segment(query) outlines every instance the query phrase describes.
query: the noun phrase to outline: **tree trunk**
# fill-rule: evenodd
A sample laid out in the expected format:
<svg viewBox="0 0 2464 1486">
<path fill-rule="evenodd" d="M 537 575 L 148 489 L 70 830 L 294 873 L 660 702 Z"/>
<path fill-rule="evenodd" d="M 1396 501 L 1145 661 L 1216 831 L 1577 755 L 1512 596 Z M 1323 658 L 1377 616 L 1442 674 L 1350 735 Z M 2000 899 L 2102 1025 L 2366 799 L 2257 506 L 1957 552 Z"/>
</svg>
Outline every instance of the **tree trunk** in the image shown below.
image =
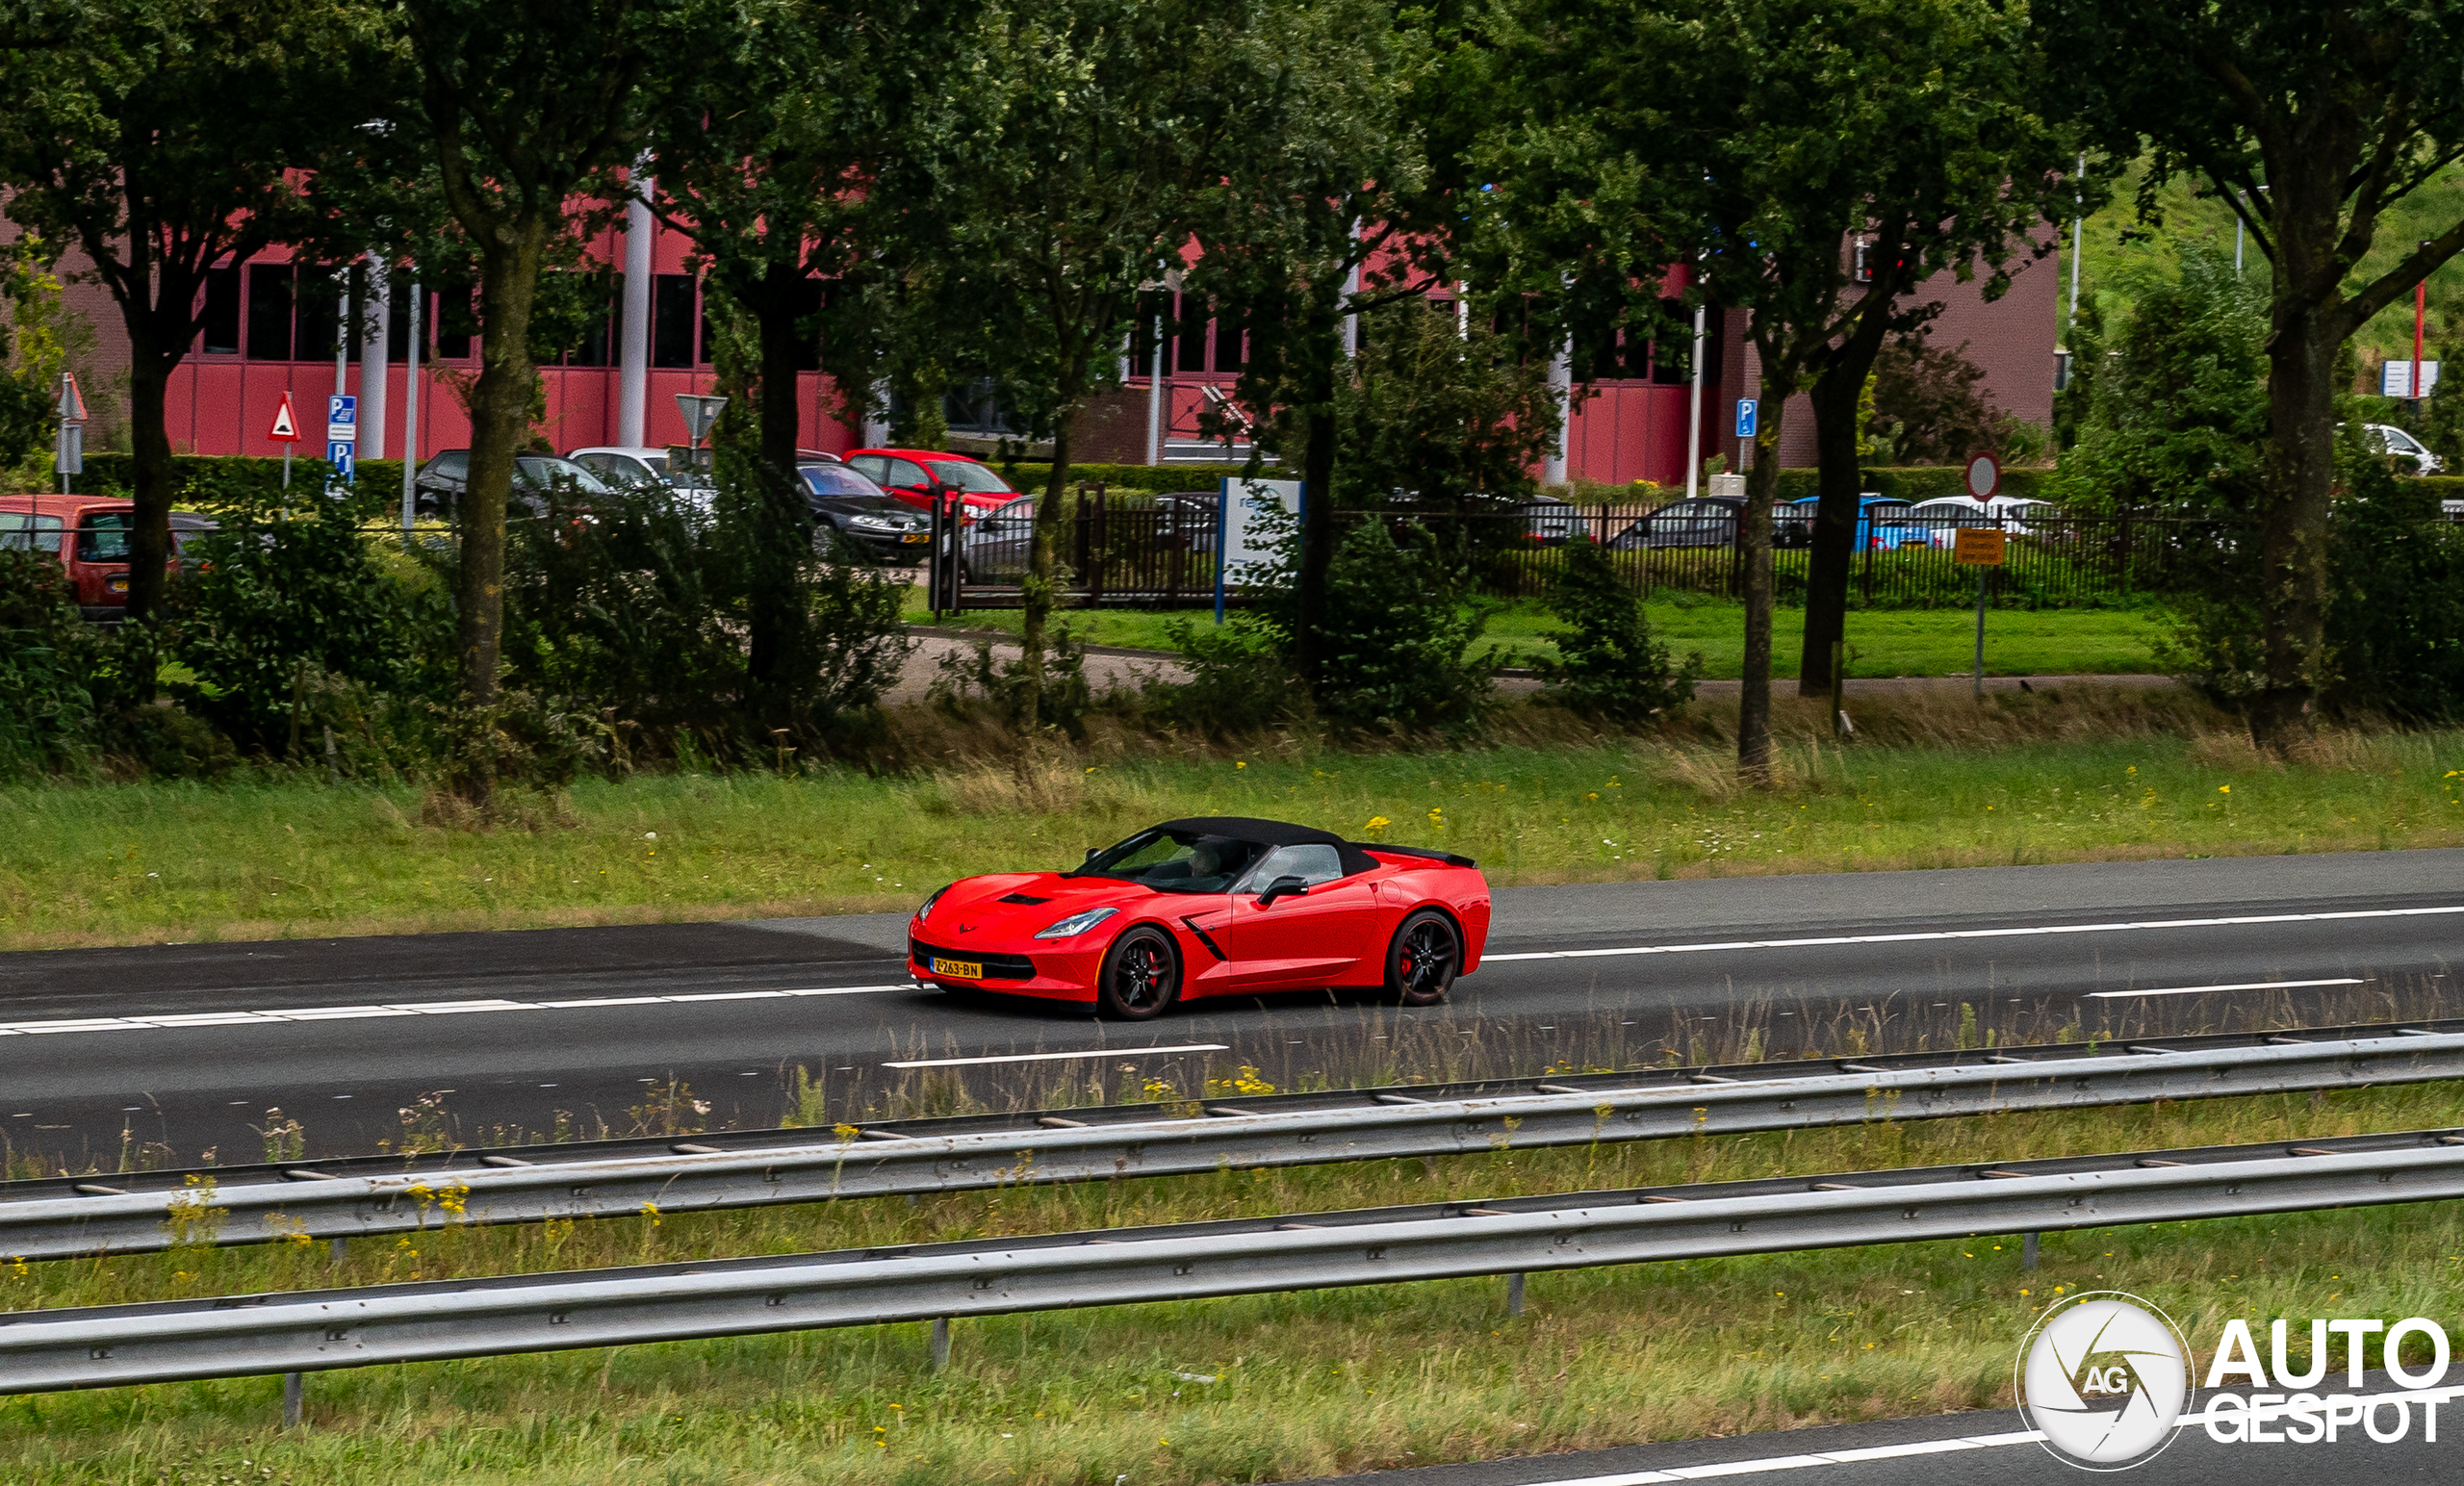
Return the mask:
<svg viewBox="0 0 2464 1486">
<path fill-rule="evenodd" d="M 510 244 L 490 244 L 481 264 L 481 370 L 471 399 L 472 432 L 466 487 L 458 502 L 460 555 L 457 596 L 460 650 L 459 684 L 466 707 L 484 708 L 498 701 L 501 650 L 505 527 L 516 452 L 527 432 L 536 372 L 527 343 L 545 233 L 544 223 L 533 218 L 514 226 Z M 476 773 L 460 783 L 473 804 L 483 805 L 492 797 L 496 781 L 482 749 Z"/>
<path fill-rule="evenodd" d="M 1059 590 L 1058 535 L 1065 509 L 1075 420 L 1079 402 L 1073 397 L 1064 402 L 1055 425 L 1052 461 L 1045 490 L 1038 502 L 1032 535 L 1029 576 L 1023 584 L 1019 717 L 1022 735 L 1031 733 L 1040 726 L 1046 626 Z"/>
<path fill-rule="evenodd" d="M 1326 608 L 1326 588 L 1336 529 L 1332 484 L 1339 434 L 1335 406 L 1336 367 L 1343 351 L 1335 331 L 1341 320 L 1330 320 L 1322 334 L 1313 328 L 1305 343 L 1308 365 L 1304 377 L 1305 439 L 1302 454 L 1303 500 L 1295 608 L 1296 632 L 1292 638 L 1295 668 L 1304 686 L 1316 687 L 1321 672 L 1320 633 Z"/>
<path fill-rule="evenodd" d="M 2334 473 L 2334 365 L 2343 338 L 2334 312 L 2278 295 L 2270 346 L 2269 395 L 2272 423 L 2261 535 L 2262 687 L 2250 703 L 2248 720 L 2255 744 L 2279 752 L 2310 729 L 2317 693 L 2326 679 L 2323 628 L 2328 514 Z"/>
<path fill-rule="evenodd" d="M 1800 676 L 1800 696 L 1828 696 L 1831 684 L 1830 664 L 1834 644 L 1843 640 L 1849 578 L 1854 563 L 1861 477 L 1857 451 L 1858 413 L 1872 356 L 1855 358 L 1843 346 L 1809 393 L 1816 434 L 1819 500 L 1810 534 Z"/>
<path fill-rule="evenodd" d="M 131 340 L 130 398 L 134 511 L 131 536 L 126 615 L 131 622 L 158 618 L 163 612 L 170 550 L 168 516 L 176 495 L 177 472 L 166 425 L 167 378 L 179 357 L 164 353 L 144 316 L 135 313 L 125 317 Z"/>
<path fill-rule="evenodd" d="M 757 425 L 758 458 L 755 478 L 760 512 L 755 571 L 749 575 L 749 700 L 757 725 L 772 728 L 791 726 L 796 639 L 802 619 L 798 574 L 803 557 L 812 549 L 812 519 L 796 472 L 796 449 L 799 443 L 797 287 L 803 276 L 795 264 L 773 261 L 747 307 L 754 312 L 758 334 Z"/>
<path fill-rule="evenodd" d="M 1773 781 L 1771 724 L 1771 676 L 1773 653 L 1773 607 L 1772 514 L 1780 474 L 1779 444 L 1783 411 L 1795 384 L 1794 375 L 1777 375 L 1770 348 L 1760 346 L 1763 368 L 1754 463 L 1748 474 L 1746 503 L 1738 532 L 1744 566 L 1745 631 L 1739 712 L 1738 761 L 1740 779 L 1751 787 L 1768 787 Z"/>
</svg>

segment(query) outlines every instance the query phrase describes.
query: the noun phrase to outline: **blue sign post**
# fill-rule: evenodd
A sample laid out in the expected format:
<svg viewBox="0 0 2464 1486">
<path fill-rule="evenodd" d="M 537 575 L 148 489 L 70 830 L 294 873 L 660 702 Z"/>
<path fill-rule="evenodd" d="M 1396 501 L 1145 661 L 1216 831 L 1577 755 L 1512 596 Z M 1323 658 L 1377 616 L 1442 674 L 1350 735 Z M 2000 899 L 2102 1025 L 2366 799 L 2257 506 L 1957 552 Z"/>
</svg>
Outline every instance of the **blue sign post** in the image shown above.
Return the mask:
<svg viewBox="0 0 2464 1486">
<path fill-rule="evenodd" d="M 330 485 L 346 485 L 354 477 L 358 398 L 353 395 L 336 394 L 329 397 L 327 434 L 327 460 L 331 471 Z"/>
<path fill-rule="evenodd" d="M 1740 439 L 1751 439 L 1757 437 L 1758 405 L 1757 399 L 1739 399 L 1736 405 L 1735 425 L 1735 436 Z"/>
</svg>

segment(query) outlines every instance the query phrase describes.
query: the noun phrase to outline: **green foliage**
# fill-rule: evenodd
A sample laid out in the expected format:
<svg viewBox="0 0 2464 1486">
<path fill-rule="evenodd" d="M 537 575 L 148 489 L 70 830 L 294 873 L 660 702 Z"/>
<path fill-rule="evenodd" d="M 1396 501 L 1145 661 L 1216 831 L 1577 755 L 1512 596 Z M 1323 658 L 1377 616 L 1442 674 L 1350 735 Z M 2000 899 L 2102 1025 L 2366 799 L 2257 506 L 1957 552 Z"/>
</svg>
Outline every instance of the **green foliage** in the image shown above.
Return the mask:
<svg viewBox="0 0 2464 1486">
<path fill-rule="evenodd" d="M 1876 463 L 1897 462 L 1924 466 L 1961 465 L 1971 451 L 1992 449 L 2007 463 L 2024 463 L 2040 455 L 2043 447 L 2042 431 L 2009 415 L 1990 400 L 1984 371 L 1967 356 L 1968 342 L 1947 348 L 1927 345 L 1929 337 L 1923 332 L 1887 341 L 1878 354 L 1868 387 L 1861 456 Z"/>
<path fill-rule="evenodd" d="M 1156 683 L 1147 688 L 1147 705 L 1158 721 L 1218 736 L 1259 730 L 1286 720 L 1306 704 L 1289 664 L 1289 636 L 1270 615 L 1243 609 L 1230 614 L 1224 626 L 1180 618 L 1168 623 L 1165 630 L 1191 679 L 1185 683 Z"/>
<path fill-rule="evenodd" d="M 1336 397 L 1340 424 L 1336 496 L 1346 503 L 1381 503 L 1393 495 L 1451 508 L 1468 497 L 1502 501 L 1530 494 L 1535 486 L 1528 470 L 1554 446 L 1563 401 L 1541 360 L 1518 360 L 1512 346 L 1481 325 L 1462 335 L 1455 315 L 1413 298 L 1361 318 L 1366 343 Z"/>
<path fill-rule="evenodd" d="M 2097 323 L 2084 315 L 2070 344 L 2080 379 L 2066 397 L 2074 445 L 2064 452 L 2046 493 L 2071 510 L 2088 511 L 2154 506 L 2187 515 L 2251 510 L 2258 498 L 2270 423 L 2266 393 L 2267 292 L 2257 278 L 2236 279 L 2228 257 L 2208 246 L 2185 245 L 2175 275 L 2143 285 L 2108 345 Z"/>
<path fill-rule="evenodd" d="M 199 567 L 172 590 L 180 624 L 180 657 L 196 676 L 193 705 L 246 750 L 288 758 L 295 745 L 318 738 L 309 722 L 319 704 L 347 692 L 397 693 L 415 688 L 420 652 L 450 648 L 449 617 L 432 595 L 409 589 L 383 571 L 363 523 L 372 514 L 365 503 L 314 497 L 288 511 L 253 490 L 221 500 L 208 481 L 191 491 L 215 511 L 221 529 L 196 545 Z"/>
<path fill-rule="evenodd" d="M 1655 639 L 1639 589 L 1619 573 L 1605 549 L 1585 536 L 1567 544 L 1565 565 L 1558 574 L 1552 598 L 1553 612 L 1570 628 L 1554 632 L 1559 659 L 1541 659 L 1537 666 L 1551 699 L 1578 711 L 1630 724 L 1676 711 L 1691 700 L 1705 662 L 1699 652 L 1673 665 L 1668 646 Z"/>
<path fill-rule="evenodd" d="M 2399 481 L 2382 461 L 2365 456 L 2348 462 L 2348 490 L 2338 505 L 2331 550 L 2327 630 L 2339 676 L 2329 699 L 2345 708 L 2379 712 L 2413 722 L 2444 724 L 2464 716 L 2464 528 L 2443 522 L 2436 498 L 2418 482 Z"/>
<path fill-rule="evenodd" d="M 97 714 L 90 678 L 96 645 L 92 633 L 82 622 L 60 562 L 47 553 L 0 548 L 0 778 L 16 778 L 59 769 L 82 757 L 97 741 Z"/>
<path fill-rule="evenodd" d="M 1379 519 L 1353 522 L 1332 552 L 1320 647 L 1321 673 L 1315 701 L 1321 715 L 1343 726 L 1394 732 L 1458 728 L 1476 722 L 1491 704 L 1497 656 L 1493 649 L 1472 653 L 1486 622 L 1480 611 L 1466 607 L 1467 575 L 1441 552 L 1436 538 L 1422 526 L 1406 525 L 1398 533 Z"/>
</svg>

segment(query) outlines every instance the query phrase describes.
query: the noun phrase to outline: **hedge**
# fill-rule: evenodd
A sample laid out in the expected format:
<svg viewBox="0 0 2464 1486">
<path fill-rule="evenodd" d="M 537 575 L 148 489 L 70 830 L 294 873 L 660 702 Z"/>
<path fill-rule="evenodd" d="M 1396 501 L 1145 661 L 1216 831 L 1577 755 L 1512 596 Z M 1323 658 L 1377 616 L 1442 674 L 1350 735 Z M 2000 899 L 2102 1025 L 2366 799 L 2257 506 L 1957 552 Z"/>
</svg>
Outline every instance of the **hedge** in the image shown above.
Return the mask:
<svg viewBox="0 0 2464 1486">
<path fill-rule="evenodd" d="M 184 491 L 198 475 L 211 473 L 232 489 L 272 491 L 281 489 L 283 461 L 280 457 L 175 455 L 173 459 Z M 89 452 L 85 458 L 85 473 L 73 478 L 73 489 L 86 494 L 112 492 L 125 494 L 133 485 L 135 455 L 124 452 Z M 398 495 L 403 464 L 398 460 L 370 460 L 357 464 L 354 482 L 364 490 Z M 295 458 L 290 487 L 296 492 L 322 489 L 328 468 L 321 458 Z"/>
</svg>

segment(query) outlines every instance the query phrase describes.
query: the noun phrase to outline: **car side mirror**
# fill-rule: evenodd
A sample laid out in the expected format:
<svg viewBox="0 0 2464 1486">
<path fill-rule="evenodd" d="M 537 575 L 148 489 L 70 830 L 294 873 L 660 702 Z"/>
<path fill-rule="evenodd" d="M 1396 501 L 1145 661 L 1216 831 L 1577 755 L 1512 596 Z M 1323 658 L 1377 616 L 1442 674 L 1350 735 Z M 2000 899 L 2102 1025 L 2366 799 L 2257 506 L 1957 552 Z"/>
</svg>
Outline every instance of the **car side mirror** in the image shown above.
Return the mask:
<svg viewBox="0 0 2464 1486">
<path fill-rule="evenodd" d="M 1308 887 L 1304 879 L 1296 875 L 1285 875 L 1275 879 L 1258 898 L 1260 908 L 1270 906 L 1277 898 L 1290 896 L 1295 897 L 1307 895 Z"/>
<path fill-rule="evenodd" d="M 1099 852 L 1099 848 L 1091 847 L 1086 849 L 1084 860 L 1091 861 L 1095 858 Z"/>
</svg>

